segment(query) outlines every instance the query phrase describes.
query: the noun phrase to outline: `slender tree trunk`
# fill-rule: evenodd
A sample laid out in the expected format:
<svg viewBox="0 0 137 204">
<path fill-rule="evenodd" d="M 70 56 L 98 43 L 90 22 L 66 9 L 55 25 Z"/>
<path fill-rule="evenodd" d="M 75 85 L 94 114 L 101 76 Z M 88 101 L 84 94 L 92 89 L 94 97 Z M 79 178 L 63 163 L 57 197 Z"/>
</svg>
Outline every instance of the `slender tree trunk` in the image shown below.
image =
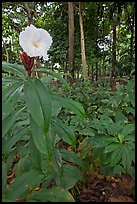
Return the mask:
<svg viewBox="0 0 137 204">
<path fill-rule="evenodd" d="M 74 79 L 74 2 L 68 2 L 68 7 L 69 23 L 69 70 L 71 74 L 71 75 Z"/>
<path fill-rule="evenodd" d="M 119 63 L 120 57 L 120 23 L 119 21 L 118 28 L 118 44 L 117 49 L 118 55 L 117 59 Z"/>
<path fill-rule="evenodd" d="M 33 20 L 33 14 L 34 14 L 30 8 L 28 4 L 28 2 L 24 2 L 24 6 L 27 14 L 28 21 L 28 25 L 31 25 Z"/>
<path fill-rule="evenodd" d="M 131 32 L 130 45 L 130 61 L 133 62 L 133 46 L 134 32 L 134 13 L 132 16 L 132 22 L 130 28 L 131 28 Z"/>
<path fill-rule="evenodd" d="M 115 71 L 116 57 L 116 25 L 113 25 L 113 40 L 112 53 L 112 65 L 111 74 L 111 78 L 115 77 Z"/>
<path fill-rule="evenodd" d="M 34 13 L 30 8 L 28 2 L 24 2 L 24 7 L 26 11 L 28 20 L 28 25 L 31 25 L 33 22 L 33 17 Z M 41 68 L 41 64 L 39 58 L 38 57 L 34 58 L 36 59 L 36 68 Z M 38 77 L 41 78 L 42 76 L 42 72 L 37 72 Z M 34 72 L 32 72 L 32 76 L 36 76 L 36 73 Z"/>
<path fill-rule="evenodd" d="M 86 65 L 86 61 L 85 46 L 85 40 L 84 35 L 83 20 L 83 10 L 82 6 L 83 8 L 83 3 L 81 2 L 79 2 L 79 20 L 80 24 L 81 38 L 81 50 L 82 58 L 83 72 L 84 77 L 88 78 L 86 77 L 88 77 L 88 73 Z"/>
</svg>

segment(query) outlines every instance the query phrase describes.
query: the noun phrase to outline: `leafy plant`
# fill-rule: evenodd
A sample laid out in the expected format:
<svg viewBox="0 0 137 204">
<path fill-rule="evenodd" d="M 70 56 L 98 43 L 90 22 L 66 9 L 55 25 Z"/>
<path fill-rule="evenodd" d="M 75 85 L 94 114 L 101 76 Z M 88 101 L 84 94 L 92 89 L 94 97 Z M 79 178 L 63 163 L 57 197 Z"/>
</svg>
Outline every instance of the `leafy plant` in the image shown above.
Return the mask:
<svg viewBox="0 0 137 204">
<path fill-rule="evenodd" d="M 3 70 L 7 72 L 6 77 L 4 75 L 3 82 L 3 133 L 2 131 L 3 139 L 3 201 L 9 200 L 14 201 L 24 200 L 29 201 L 55 201 L 75 201 L 68 190 L 74 186 L 79 180 L 83 181 L 83 176 L 81 170 L 83 164 L 81 159 L 75 151 L 76 147 L 75 129 L 63 122 L 58 116 L 62 108 L 67 109 L 72 114 L 77 115 L 80 117 L 85 117 L 85 112 L 81 104 L 73 100 L 61 98 L 60 96 L 50 91 L 46 83 L 43 83 L 40 79 L 36 78 L 35 79 L 27 78 L 22 66 L 20 66 L 3 62 Z M 8 188 L 6 187 L 7 179 L 6 175 L 8 174 L 11 169 L 14 173 L 13 183 Z M 59 147 L 58 143 L 61 139 L 72 148 L 72 152 Z M 57 75 L 50 71 L 50 75 L 62 78 L 59 74 Z M 53 188 L 45 190 L 44 188 L 52 184 Z M 50 198 L 50 194 L 54 194 L 54 198 Z M 75 166 L 71 165 L 71 162 L 77 165 Z M 38 187 L 39 189 L 36 194 L 35 192 Z M 60 191 L 64 193 L 60 196 Z M 9 71 L 11 75 L 13 76 L 8 76 Z M 45 200 L 44 195 L 47 195 Z"/>
</svg>

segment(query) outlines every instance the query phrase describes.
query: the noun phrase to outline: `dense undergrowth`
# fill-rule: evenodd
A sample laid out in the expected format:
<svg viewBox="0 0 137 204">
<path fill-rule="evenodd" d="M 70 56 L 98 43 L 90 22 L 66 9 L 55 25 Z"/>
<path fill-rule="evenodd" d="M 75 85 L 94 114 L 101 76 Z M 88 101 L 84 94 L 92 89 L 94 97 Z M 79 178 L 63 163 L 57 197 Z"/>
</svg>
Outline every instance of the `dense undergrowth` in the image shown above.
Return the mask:
<svg viewBox="0 0 137 204">
<path fill-rule="evenodd" d="M 3 202 L 21 201 L 32 202 L 56 202 L 66 201 L 73 202 L 75 201 L 72 191 L 76 188 L 78 182 L 85 182 L 85 176 L 88 171 L 92 172 L 96 170 L 104 173 L 104 175 L 119 175 L 127 173 L 134 177 L 135 147 L 135 127 L 134 123 L 135 113 L 135 94 L 134 90 L 135 86 L 134 79 L 129 80 L 123 79 L 126 85 L 116 84 L 115 91 L 111 89 L 109 85 L 105 80 L 94 83 L 90 81 L 77 81 L 72 85 L 68 85 L 63 79 L 60 74 L 57 74 L 49 70 L 44 69 L 38 70 L 43 72 L 43 79 L 33 78 L 28 78 L 24 69 L 21 65 L 7 63 L 3 62 L 2 66 L 3 70 L 2 93 L 2 175 L 2 184 Z M 61 80 L 63 84 L 53 82 L 52 78 L 56 78 Z M 61 140 L 68 146 L 64 147 L 59 145 Z"/>
</svg>

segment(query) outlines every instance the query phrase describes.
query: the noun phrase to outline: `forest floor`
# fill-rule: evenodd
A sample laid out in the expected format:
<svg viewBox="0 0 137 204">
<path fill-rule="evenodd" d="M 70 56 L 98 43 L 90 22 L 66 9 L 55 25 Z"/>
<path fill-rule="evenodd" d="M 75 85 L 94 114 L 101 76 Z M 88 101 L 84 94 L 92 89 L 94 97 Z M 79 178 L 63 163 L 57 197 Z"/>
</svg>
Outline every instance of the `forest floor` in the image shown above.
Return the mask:
<svg viewBox="0 0 137 204">
<path fill-rule="evenodd" d="M 83 185 L 84 184 L 79 184 L 78 187 L 80 192 L 76 199 L 76 202 L 135 202 L 134 191 L 135 186 L 135 182 L 133 178 L 128 175 L 123 175 L 119 177 L 112 177 L 112 180 L 108 175 L 104 180 L 104 176 L 99 174 L 96 172 L 94 173 L 89 173 L 87 176 L 87 183 Z"/>
<path fill-rule="evenodd" d="M 77 184 L 78 190 L 79 190 L 79 194 L 76 196 L 75 197 L 75 201 L 78 202 L 135 202 L 135 179 L 129 175 L 128 174 L 120 175 L 122 176 L 117 176 L 110 178 L 110 176 L 106 176 L 106 177 L 102 174 L 101 174 L 96 171 L 94 173 L 90 173 L 88 172 L 85 179 L 86 179 L 87 182 Z M 68 144 L 62 141 L 60 141 L 58 146 L 68 149 Z"/>
</svg>

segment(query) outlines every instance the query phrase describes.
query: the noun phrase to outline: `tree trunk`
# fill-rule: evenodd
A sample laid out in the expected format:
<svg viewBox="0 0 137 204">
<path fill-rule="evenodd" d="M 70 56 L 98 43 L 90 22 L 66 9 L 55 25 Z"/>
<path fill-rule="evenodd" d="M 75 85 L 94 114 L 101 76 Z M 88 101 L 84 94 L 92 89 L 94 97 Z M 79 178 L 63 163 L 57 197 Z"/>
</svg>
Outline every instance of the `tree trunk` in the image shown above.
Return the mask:
<svg viewBox="0 0 137 204">
<path fill-rule="evenodd" d="M 132 16 L 132 22 L 130 26 L 131 32 L 130 45 L 130 61 L 133 62 L 133 46 L 134 32 L 134 13 Z"/>
<path fill-rule="evenodd" d="M 71 75 L 74 79 L 74 2 L 68 2 L 68 8 L 69 24 L 69 70 L 71 74 Z"/>
<path fill-rule="evenodd" d="M 119 21 L 118 28 L 118 44 L 117 49 L 118 55 L 117 59 L 119 63 L 120 57 L 120 23 Z"/>
<path fill-rule="evenodd" d="M 112 53 L 112 65 L 111 74 L 111 78 L 115 77 L 115 71 L 116 57 L 116 25 L 113 25 L 113 40 Z"/>
<path fill-rule="evenodd" d="M 84 36 L 83 21 L 83 7 L 82 9 L 83 3 L 81 2 L 79 2 L 79 19 L 80 25 L 81 39 L 81 50 L 82 58 L 83 72 L 83 76 L 87 78 L 88 77 L 88 73 L 86 65 L 86 61 L 85 46 L 85 40 Z"/>
<path fill-rule="evenodd" d="M 33 17 L 34 13 L 30 8 L 28 2 L 24 2 L 24 6 L 27 14 L 28 22 L 29 27 L 31 25 L 33 21 Z M 34 58 L 36 59 L 36 68 L 41 68 L 41 64 L 40 61 L 38 57 Z M 38 77 L 41 78 L 42 76 L 42 72 L 37 72 Z M 36 76 L 36 72 L 32 72 L 32 75 L 33 77 Z"/>
<path fill-rule="evenodd" d="M 32 24 L 33 14 L 33 13 L 29 7 L 28 2 L 24 2 L 24 6 L 27 14 L 28 21 L 28 25 L 31 25 Z"/>
</svg>

